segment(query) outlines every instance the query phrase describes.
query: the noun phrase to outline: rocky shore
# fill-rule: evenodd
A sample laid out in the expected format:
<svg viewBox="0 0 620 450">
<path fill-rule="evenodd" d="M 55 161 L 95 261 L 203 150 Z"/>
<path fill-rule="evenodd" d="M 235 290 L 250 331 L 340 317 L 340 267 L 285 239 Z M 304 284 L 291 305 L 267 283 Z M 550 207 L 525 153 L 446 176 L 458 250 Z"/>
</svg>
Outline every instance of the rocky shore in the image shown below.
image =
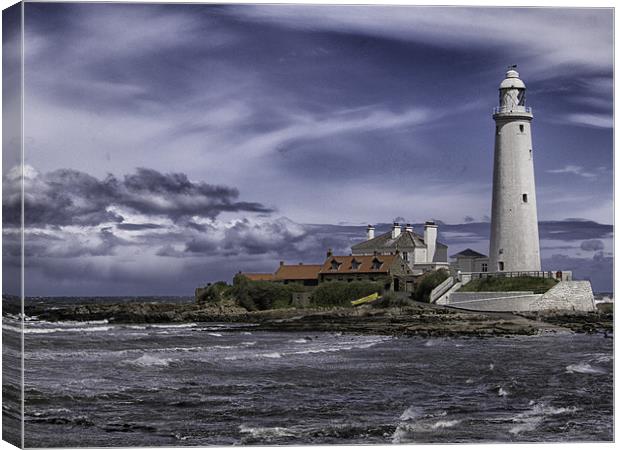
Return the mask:
<svg viewBox="0 0 620 450">
<path fill-rule="evenodd" d="M 477 312 L 459 310 L 423 303 L 417 303 L 403 307 L 379 308 L 368 306 L 353 308 L 309 309 L 283 309 L 251 312 L 233 304 L 210 305 L 154 303 L 120 303 L 116 304 L 87 304 L 54 308 L 31 305 L 25 308 L 25 315 L 48 321 L 87 321 L 106 320 L 110 323 L 171 323 L 194 322 L 234 322 L 253 330 L 318 332 L 322 331 L 367 334 L 434 336 L 460 336 L 477 337 L 523 335 L 532 335 L 545 332 L 580 332 L 590 333 L 599 332 L 609 334 L 613 332 L 613 313 L 550 313 L 524 314 Z M 14 308 L 5 302 L 3 311 L 11 313 Z"/>
</svg>

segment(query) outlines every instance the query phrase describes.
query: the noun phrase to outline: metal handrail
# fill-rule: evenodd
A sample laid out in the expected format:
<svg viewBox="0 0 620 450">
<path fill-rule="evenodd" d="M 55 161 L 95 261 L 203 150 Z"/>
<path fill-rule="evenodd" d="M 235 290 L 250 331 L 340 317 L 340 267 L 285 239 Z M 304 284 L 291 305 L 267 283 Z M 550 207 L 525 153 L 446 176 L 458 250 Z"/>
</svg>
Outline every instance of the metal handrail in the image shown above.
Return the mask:
<svg viewBox="0 0 620 450">
<path fill-rule="evenodd" d="M 514 112 L 516 113 L 523 112 L 531 114 L 532 113 L 532 109 L 531 107 L 521 106 L 517 106 L 516 109 L 507 107 L 505 106 L 497 106 L 493 108 L 493 114 L 506 113 L 510 113 Z"/>
</svg>

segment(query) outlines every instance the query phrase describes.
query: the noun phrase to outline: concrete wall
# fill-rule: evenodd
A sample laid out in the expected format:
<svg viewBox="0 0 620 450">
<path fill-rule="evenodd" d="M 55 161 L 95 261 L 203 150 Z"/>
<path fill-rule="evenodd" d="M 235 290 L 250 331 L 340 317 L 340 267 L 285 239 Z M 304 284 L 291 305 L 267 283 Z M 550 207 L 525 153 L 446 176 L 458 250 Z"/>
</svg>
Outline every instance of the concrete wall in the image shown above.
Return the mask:
<svg viewBox="0 0 620 450">
<path fill-rule="evenodd" d="M 461 302 L 465 302 L 469 301 L 487 299 L 492 299 L 500 297 L 517 297 L 531 295 L 535 294 L 531 291 L 511 291 L 507 292 L 455 292 L 450 295 L 450 304 Z"/>
<path fill-rule="evenodd" d="M 542 295 L 538 294 L 489 298 L 461 301 L 453 303 L 452 298 L 455 293 L 450 294 L 448 306 L 463 309 L 478 311 L 503 311 L 507 312 L 520 311 L 535 311 L 534 306 L 540 299 Z M 496 295 L 501 293 L 493 293 Z"/>
<path fill-rule="evenodd" d="M 575 311 L 592 311 L 596 309 L 590 281 L 562 281 L 544 294 L 535 294 L 524 292 L 480 292 L 466 293 L 454 292 L 450 293 L 445 304 L 457 308 L 478 311 L 535 311 L 552 310 Z"/>
</svg>

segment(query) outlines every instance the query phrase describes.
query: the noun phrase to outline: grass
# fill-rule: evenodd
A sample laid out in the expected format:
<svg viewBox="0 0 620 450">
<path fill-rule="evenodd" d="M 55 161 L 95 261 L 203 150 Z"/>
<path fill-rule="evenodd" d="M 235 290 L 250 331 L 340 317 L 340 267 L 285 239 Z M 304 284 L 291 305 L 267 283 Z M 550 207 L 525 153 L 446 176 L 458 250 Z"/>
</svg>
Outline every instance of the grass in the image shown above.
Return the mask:
<svg viewBox="0 0 620 450">
<path fill-rule="evenodd" d="M 533 291 L 535 294 L 544 293 L 553 287 L 558 282 L 554 279 L 524 276 L 520 277 L 498 277 L 478 279 L 473 280 L 459 289 L 459 292 L 496 292 L 519 291 Z"/>
</svg>

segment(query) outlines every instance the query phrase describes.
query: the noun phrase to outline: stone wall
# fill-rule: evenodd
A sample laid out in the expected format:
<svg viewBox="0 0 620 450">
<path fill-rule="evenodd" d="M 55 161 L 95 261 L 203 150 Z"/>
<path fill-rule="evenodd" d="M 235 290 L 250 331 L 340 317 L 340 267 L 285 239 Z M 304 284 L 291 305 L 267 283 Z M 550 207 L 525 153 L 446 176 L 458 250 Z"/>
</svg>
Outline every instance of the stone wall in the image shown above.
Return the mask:
<svg viewBox="0 0 620 450">
<path fill-rule="evenodd" d="M 544 294 L 542 296 L 539 302 L 534 305 L 537 310 L 562 310 L 585 311 L 592 311 L 596 310 L 592 289 L 589 281 L 562 281 Z"/>
</svg>

